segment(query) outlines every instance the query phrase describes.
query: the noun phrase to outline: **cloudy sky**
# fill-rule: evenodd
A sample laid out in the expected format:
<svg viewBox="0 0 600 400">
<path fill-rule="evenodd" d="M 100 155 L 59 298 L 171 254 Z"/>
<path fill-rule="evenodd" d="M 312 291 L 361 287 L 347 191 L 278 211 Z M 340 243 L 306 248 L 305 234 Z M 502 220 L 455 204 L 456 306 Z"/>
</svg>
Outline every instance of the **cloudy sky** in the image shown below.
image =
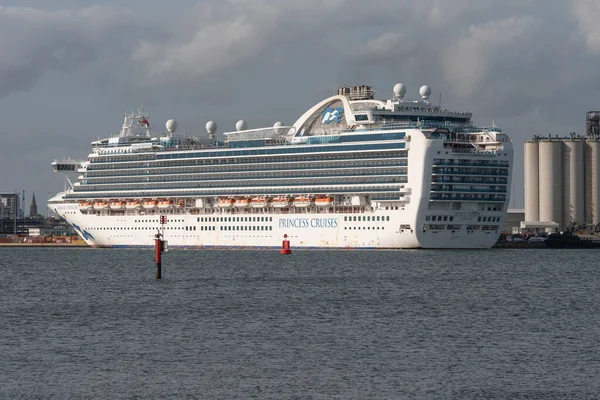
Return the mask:
<svg viewBox="0 0 600 400">
<path fill-rule="evenodd" d="M 600 108 L 600 2 L 596 0 L 229 0 L 132 0 L 128 1 L 50 0 L 0 0 L 0 186 L 0 192 L 25 191 L 27 207 L 34 191 L 41 206 L 50 195 L 63 189 L 62 176 L 51 172 L 50 161 L 64 156 L 83 160 L 89 152 L 90 141 L 119 131 L 123 112 L 144 105 L 156 130 L 163 130 L 165 120 L 176 118 L 180 132 L 203 133 L 206 120 L 216 120 L 220 132 L 232 130 L 237 119 L 246 118 L 250 127 L 267 126 L 278 120 L 290 124 L 315 102 L 332 94 L 338 85 L 373 84 L 380 98 L 389 98 L 394 84 L 401 81 L 408 86 L 408 97 L 416 98 L 421 84 L 431 85 L 436 102 L 441 92 L 444 107 L 473 111 L 475 123 L 486 125 L 494 122 L 512 136 L 516 146 L 514 207 L 522 207 L 522 149 L 524 140 L 535 134 L 584 133 L 585 111 Z"/>
</svg>

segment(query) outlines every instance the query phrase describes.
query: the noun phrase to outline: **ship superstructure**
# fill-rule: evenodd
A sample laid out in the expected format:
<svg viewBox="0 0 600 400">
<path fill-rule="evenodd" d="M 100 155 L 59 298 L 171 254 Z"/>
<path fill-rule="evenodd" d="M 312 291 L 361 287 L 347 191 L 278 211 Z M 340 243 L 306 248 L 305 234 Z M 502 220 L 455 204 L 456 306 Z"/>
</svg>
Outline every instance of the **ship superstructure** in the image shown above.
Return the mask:
<svg viewBox="0 0 600 400">
<path fill-rule="evenodd" d="M 207 135 L 202 138 L 177 136 L 175 120 L 166 121 L 167 133 L 154 136 L 150 130 L 149 116 L 141 110 L 127 115 L 119 135 L 92 142 L 92 151 L 86 161 L 52 164 L 70 173 L 76 162 L 78 177 L 67 188 L 49 201 L 49 207 L 73 226 L 91 246 L 150 246 L 157 230 L 162 230 L 169 245 L 195 248 L 276 247 L 285 233 L 295 247 L 333 248 L 486 248 L 494 245 L 502 226 L 509 199 L 513 151 L 509 137 L 496 127 L 478 128 L 471 124 L 471 113 L 446 110 L 430 102 L 431 89 L 426 86 L 421 87 L 419 101 L 405 101 L 406 86 L 397 83 L 391 100 L 376 100 L 371 86 L 343 87 L 334 95 L 314 105 L 289 127 L 277 122 L 273 127 L 248 130 L 245 121 L 239 121 L 234 132 L 225 132 L 223 143 L 215 139 L 216 123 L 206 123 Z M 160 215 L 167 216 L 167 225 L 160 225 Z"/>
</svg>

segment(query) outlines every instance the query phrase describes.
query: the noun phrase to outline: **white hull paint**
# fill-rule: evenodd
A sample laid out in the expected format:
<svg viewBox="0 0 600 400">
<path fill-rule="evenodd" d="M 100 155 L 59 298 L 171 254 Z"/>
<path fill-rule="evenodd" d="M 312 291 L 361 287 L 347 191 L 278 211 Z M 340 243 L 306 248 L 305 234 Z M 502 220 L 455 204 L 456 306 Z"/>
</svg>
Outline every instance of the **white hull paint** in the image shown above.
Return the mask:
<svg viewBox="0 0 600 400">
<path fill-rule="evenodd" d="M 400 230 L 400 225 L 415 225 L 415 218 L 395 210 L 368 214 L 376 220 L 378 216 L 385 221 L 347 221 L 358 216 L 366 216 L 366 213 L 357 214 L 303 213 L 288 214 L 274 213 L 233 214 L 226 213 L 204 214 L 145 214 L 112 216 L 81 213 L 75 203 L 51 203 L 50 207 L 74 226 L 91 247 L 152 247 L 155 234 L 161 231 L 171 247 L 198 248 L 263 248 L 280 247 L 283 234 L 287 235 L 293 248 L 383 249 L 439 248 L 489 248 L 497 241 L 497 231 L 477 231 L 472 234 L 465 232 L 435 231 Z M 248 216 L 264 220 L 245 222 L 220 220 Z M 167 215 L 167 223 L 162 227 L 159 221 L 160 215 Z M 214 222 L 198 222 L 200 218 Z M 259 230 L 238 230 L 252 228 Z"/>
</svg>

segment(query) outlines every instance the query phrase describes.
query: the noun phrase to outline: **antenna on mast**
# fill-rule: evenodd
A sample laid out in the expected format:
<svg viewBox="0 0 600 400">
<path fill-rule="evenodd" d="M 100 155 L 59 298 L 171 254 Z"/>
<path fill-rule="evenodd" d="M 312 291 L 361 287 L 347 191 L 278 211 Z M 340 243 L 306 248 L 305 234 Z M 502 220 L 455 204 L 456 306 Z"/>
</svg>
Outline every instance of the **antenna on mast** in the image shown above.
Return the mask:
<svg viewBox="0 0 600 400">
<path fill-rule="evenodd" d="M 442 101 L 442 94 L 440 91 L 439 98 L 439 107 L 441 111 Z"/>
</svg>

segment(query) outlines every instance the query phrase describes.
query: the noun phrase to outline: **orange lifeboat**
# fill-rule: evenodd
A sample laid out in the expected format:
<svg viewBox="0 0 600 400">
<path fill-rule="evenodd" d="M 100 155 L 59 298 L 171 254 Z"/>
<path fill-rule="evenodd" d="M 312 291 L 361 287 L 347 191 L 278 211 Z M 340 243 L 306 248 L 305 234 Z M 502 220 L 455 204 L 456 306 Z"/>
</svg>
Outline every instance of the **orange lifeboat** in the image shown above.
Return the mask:
<svg viewBox="0 0 600 400">
<path fill-rule="evenodd" d="M 111 200 L 109 207 L 114 210 L 121 210 L 125 208 L 125 204 L 123 201 L 119 200 L 113 200 L 112 202 Z"/>
<path fill-rule="evenodd" d="M 158 199 L 157 207 L 160 209 L 167 209 L 173 207 L 173 201 L 169 199 L 160 199 L 159 201 Z"/>
<path fill-rule="evenodd" d="M 93 203 L 93 208 L 97 210 L 99 210 L 107 208 L 108 206 L 107 202 L 102 200 L 98 200 Z"/>
<path fill-rule="evenodd" d="M 143 200 L 143 205 L 142 205 L 144 209 L 153 209 L 157 207 L 157 203 L 159 203 L 155 200 L 145 200 L 144 202 Z"/>
<path fill-rule="evenodd" d="M 294 206 L 300 208 L 304 208 L 308 207 L 312 204 L 314 199 L 310 196 L 302 195 L 304 196 L 298 196 L 294 198 Z"/>
<path fill-rule="evenodd" d="M 80 201 L 79 200 L 78 205 L 79 210 L 84 211 L 90 210 L 92 207 L 92 203 L 88 201 Z"/>
<path fill-rule="evenodd" d="M 221 208 L 230 208 L 234 206 L 235 200 L 231 198 L 222 198 L 218 200 L 218 206 Z"/>
<path fill-rule="evenodd" d="M 131 200 L 126 202 L 125 207 L 127 209 L 136 209 L 140 207 L 141 205 L 139 201 L 137 200 Z"/>
<path fill-rule="evenodd" d="M 292 198 L 287 196 L 278 196 L 274 198 L 273 198 L 271 202 L 271 205 L 276 208 L 282 208 L 289 207 L 292 201 Z"/>
<path fill-rule="evenodd" d="M 315 204 L 318 206 L 329 206 L 333 205 L 333 202 L 334 200 L 332 196 L 320 196 L 315 199 Z"/>
<path fill-rule="evenodd" d="M 261 196 L 253 198 L 252 197 L 251 203 L 251 207 L 256 208 L 261 208 L 268 207 L 271 200 L 269 197 Z"/>
<path fill-rule="evenodd" d="M 235 206 L 239 208 L 245 208 L 249 206 L 250 204 L 250 199 L 248 198 L 239 198 L 235 200 Z"/>
<path fill-rule="evenodd" d="M 184 207 L 185 205 L 185 200 L 181 199 L 180 198 L 177 202 L 177 207 Z"/>
</svg>

